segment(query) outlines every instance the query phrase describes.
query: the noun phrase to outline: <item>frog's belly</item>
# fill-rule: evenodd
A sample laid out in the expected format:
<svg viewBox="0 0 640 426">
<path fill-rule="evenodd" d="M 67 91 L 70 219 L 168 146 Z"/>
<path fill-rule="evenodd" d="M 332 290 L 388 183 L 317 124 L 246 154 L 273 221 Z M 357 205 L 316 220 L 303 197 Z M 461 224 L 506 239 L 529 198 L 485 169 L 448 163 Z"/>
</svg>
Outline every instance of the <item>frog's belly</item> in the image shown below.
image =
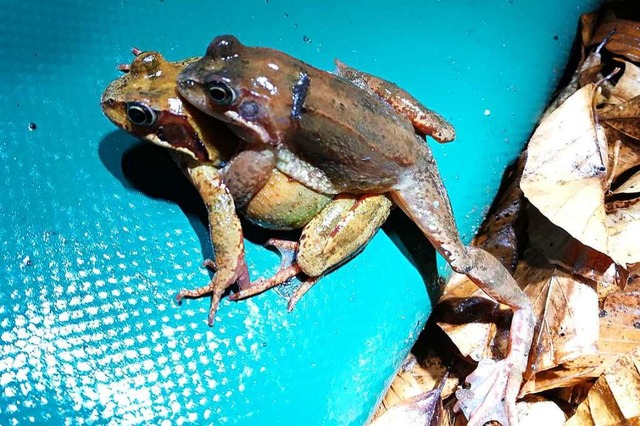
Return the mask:
<svg viewBox="0 0 640 426">
<path fill-rule="evenodd" d="M 266 229 L 285 230 L 298 229 L 303 227 L 331 201 L 332 196 L 319 193 L 308 188 L 276 170 L 274 170 L 266 185 L 253 197 L 242 213 L 248 220 Z"/>
</svg>

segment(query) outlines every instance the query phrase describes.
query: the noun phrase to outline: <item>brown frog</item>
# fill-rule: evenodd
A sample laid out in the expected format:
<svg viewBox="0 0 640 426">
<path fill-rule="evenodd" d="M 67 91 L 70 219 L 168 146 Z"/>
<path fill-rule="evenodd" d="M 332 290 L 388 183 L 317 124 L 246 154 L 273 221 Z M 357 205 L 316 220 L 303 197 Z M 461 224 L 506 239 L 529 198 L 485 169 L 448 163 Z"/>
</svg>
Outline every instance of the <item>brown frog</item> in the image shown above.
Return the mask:
<svg viewBox="0 0 640 426">
<path fill-rule="evenodd" d="M 430 148 L 417 132 L 445 142 L 453 137 L 453 129 L 442 117 L 424 107 L 414 98 L 394 84 L 338 63 L 338 75 L 323 71 L 274 49 L 243 46 L 234 36 L 219 36 L 209 45 L 204 57 L 185 68 L 178 77 L 178 92 L 200 110 L 225 123 L 252 149 L 270 149 L 273 153 L 273 164 L 284 174 L 321 193 L 388 194 L 417 225 L 456 272 L 465 274 L 485 292 L 513 310 L 509 351 L 506 358 L 497 363 L 482 362 L 467 379 L 470 387 L 458 395 L 461 407 L 470 418 L 470 425 L 482 424 L 494 418 L 503 422 L 517 423 L 515 401 L 526 365 L 533 332 L 532 308 L 528 298 L 497 259 L 479 248 L 465 246 L 460 240 L 449 201 Z"/>
<path fill-rule="evenodd" d="M 237 281 L 241 291 L 251 288 L 253 292 L 274 286 L 301 272 L 309 277 L 296 291 L 289 302 L 289 309 L 326 272 L 348 259 L 367 243 L 389 214 L 392 204 L 386 196 L 357 196 L 334 197 L 311 190 L 271 167 L 270 173 L 257 188 L 253 179 L 243 179 L 254 171 L 252 160 L 261 155 L 260 151 L 243 151 L 235 153 L 239 143 L 236 136 L 223 124 L 211 119 L 190 105 L 183 104 L 175 89 L 178 72 L 197 58 L 170 63 L 158 52 L 143 52 L 133 49 L 135 57 L 131 65 L 119 66 L 126 74 L 110 84 L 103 94 L 101 105 L 106 116 L 117 126 L 134 135 L 170 150 L 174 159 L 199 192 L 207 207 L 211 237 L 216 259 L 204 263 L 217 271 L 208 285 L 199 289 L 181 291 L 177 298 L 194 297 L 211 293 L 213 297 L 208 320 L 211 324 L 221 296 L 230 285 Z M 300 244 L 275 240 L 269 241 L 283 250 L 294 252 L 284 256 L 285 266 L 273 277 L 250 284 L 245 261 L 242 229 L 236 211 L 237 206 L 245 217 L 265 228 L 282 230 L 303 228 Z"/>
</svg>

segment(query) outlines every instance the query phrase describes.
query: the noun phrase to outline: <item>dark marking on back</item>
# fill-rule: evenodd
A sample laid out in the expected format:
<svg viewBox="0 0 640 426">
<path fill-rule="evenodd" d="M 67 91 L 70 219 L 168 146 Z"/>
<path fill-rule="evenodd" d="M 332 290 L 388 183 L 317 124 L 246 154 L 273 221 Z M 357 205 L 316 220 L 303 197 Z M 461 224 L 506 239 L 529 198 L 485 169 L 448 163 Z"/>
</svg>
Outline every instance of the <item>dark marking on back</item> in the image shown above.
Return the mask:
<svg viewBox="0 0 640 426">
<path fill-rule="evenodd" d="M 291 118 L 299 120 L 301 117 L 303 106 L 307 93 L 310 83 L 310 79 L 306 73 L 301 71 L 300 74 L 299 80 L 294 84 L 292 92 L 292 103 Z"/>
</svg>

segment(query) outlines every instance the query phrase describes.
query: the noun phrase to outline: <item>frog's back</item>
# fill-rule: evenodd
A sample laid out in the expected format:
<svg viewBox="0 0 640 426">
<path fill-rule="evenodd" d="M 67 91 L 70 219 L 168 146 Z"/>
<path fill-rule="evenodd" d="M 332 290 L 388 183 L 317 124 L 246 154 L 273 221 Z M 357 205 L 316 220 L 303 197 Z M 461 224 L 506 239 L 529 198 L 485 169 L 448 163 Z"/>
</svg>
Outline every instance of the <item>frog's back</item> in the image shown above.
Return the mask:
<svg viewBox="0 0 640 426">
<path fill-rule="evenodd" d="M 402 172 L 415 163 L 419 148 L 413 127 L 409 120 L 395 111 L 386 103 L 378 97 L 363 90 L 343 78 L 311 67 L 308 72 L 310 83 L 301 118 L 300 128 L 294 143 L 300 153 L 305 153 L 308 161 L 328 171 L 335 184 L 345 190 L 382 190 L 396 183 Z"/>
</svg>

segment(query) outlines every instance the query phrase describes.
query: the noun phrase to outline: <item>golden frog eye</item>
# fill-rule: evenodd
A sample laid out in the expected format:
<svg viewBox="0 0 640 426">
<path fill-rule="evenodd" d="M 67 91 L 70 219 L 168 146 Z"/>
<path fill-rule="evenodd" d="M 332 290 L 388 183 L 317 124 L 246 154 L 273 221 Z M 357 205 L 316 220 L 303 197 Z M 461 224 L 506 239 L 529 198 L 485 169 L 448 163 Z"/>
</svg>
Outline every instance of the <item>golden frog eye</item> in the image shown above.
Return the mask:
<svg viewBox="0 0 640 426">
<path fill-rule="evenodd" d="M 224 82 L 218 81 L 214 81 L 206 85 L 206 89 L 210 99 L 212 102 L 218 105 L 229 105 L 234 102 L 236 97 L 235 92 L 229 85 Z"/>
<path fill-rule="evenodd" d="M 127 117 L 130 122 L 136 125 L 149 127 L 154 125 L 157 120 L 157 115 L 155 111 L 147 106 L 141 103 L 137 102 L 129 102 L 126 106 Z"/>
</svg>

